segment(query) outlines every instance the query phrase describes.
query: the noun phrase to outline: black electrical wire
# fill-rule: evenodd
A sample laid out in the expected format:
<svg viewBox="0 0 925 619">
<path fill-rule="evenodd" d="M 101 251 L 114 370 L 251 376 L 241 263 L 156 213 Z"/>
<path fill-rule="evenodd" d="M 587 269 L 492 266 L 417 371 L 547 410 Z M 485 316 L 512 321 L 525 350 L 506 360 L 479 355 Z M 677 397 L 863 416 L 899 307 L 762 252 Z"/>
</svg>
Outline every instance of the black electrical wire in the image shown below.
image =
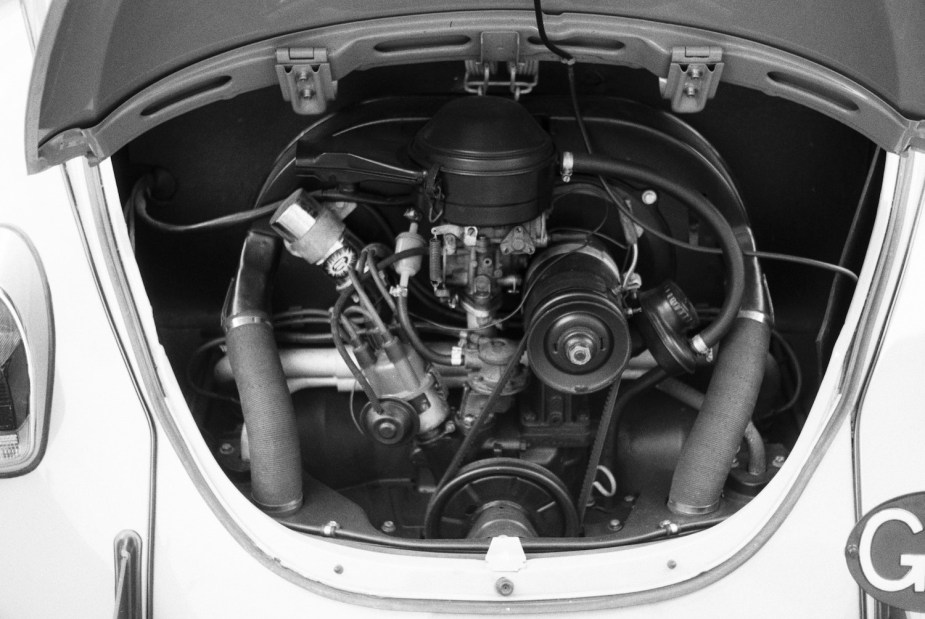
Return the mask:
<svg viewBox="0 0 925 619">
<path fill-rule="evenodd" d="M 547 48 L 564 62 L 570 65 L 575 62 L 572 55 L 561 48 L 550 40 L 545 29 L 544 17 L 542 11 L 541 0 L 534 0 L 534 5 L 536 24 L 542 42 Z"/>
<path fill-rule="evenodd" d="M 426 344 L 421 338 L 414 325 L 409 312 L 408 304 L 408 300 L 406 296 L 399 296 L 397 300 L 397 316 L 402 330 L 412 347 L 427 361 L 434 364 L 448 366 L 452 365 L 452 358 L 451 354 L 443 353 L 435 350 Z"/>
<path fill-rule="evenodd" d="M 240 401 L 235 397 L 218 393 L 200 386 L 193 378 L 193 372 L 200 357 L 225 344 L 225 337 L 220 337 L 209 340 L 198 347 L 192 354 L 187 362 L 186 367 L 185 375 L 187 383 L 192 390 L 199 395 L 207 398 L 231 403 L 240 407 Z"/>
<path fill-rule="evenodd" d="M 602 175 L 598 175 L 598 181 L 612 202 L 627 219 L 661 240 L 674 246 L 692 251 L 717 255 L 722 255 L 722 250 L 690 244 L 667 235 L 640 220 L 625 203 L 616 196 L 613 188 Z M 774 252 L 743 250 L 743 255 L 768 260 L 787 262 L 834 272 L 847 277 L 857 284 L 858 276 L 850 270 L 842 266 L 814 259 Z M 593 150 L 589 134 L 578 101 L 574 69 L 570 64 L 567 70 L 570 97 L 573 110 L 582 140 L 588 153 L 592 154 Z M 537 18 L 542 37 L 542 14 L 538 11 Z M 539 7 L 539 0 L 535 0 L 535 6 Z"/>
<path fill-rule="evenodd" d="M 787 364 L 789 365 L 793 375 L 794 385 L 791 394 L 785 403 L 780 406 L 771 409 L 768 414 L 758 421 L 764 422 L 775 415 L 786 411 L 795 406 L 798 401 L 801 394 L 804 382 L 802 368 L 797 355 L 791 344 L 786 339 L 781 332 L 776 329 L 771 329 L 771 336 L 778 344 L 786 357 Z M 697 310 L 701 316 L 715 314 L 718 310 L 715 308 L 701 308 Z"/>
<path fill-rule="evenodd" d="M 277 210 L 282 202 L 276 202 L 251 210 L 232 214 L 192 224 L 173 224 L 154 219 L 147 211 L 147 189 L 143 189 L 132 194 L 135 205 L 135 211 L 139 219 L 157 230 L 168 233 L 187 233 L 218 230 L 230 228 L 241 224 L 255 221 L 268 216 Z"/>
<path fill-rule="evenodd" d="M 557 227 L 548 231 L 550 237 L 550 241 L 576 242 L 585 240 L 591 236 L 599 238 L 607 242 L 624 251 L 627 249 L 626 245 L 617 240 L 612 236 L 582 228 L 570 227 Z"/>
<path fill-rule="evenodd" d="M 466 435 L 461 445 L 457 450 L 438 484 L 430 502 L 428 504 L 427 511 L 428 515 L 433 507 L 433 497 L 438 496 L 440 490 L 453 479 L 481 438 L 482 430 L 501 396 L 503 391 L 517 367 L 526 348 L 531 329 L 527 329 L 501 375 L 484 404 L 480 413 Z"/>
<path fill-rule="evenodd" d="M 794 407 L 798 401 L 802 391 L 803 379 L 801 367 L 797 355 L 793 348 L 778 331 L 772 330 L 771 335 L 777 342 L 788 358 L 793 374 L 794 384 L 792 393 L 789 399 L 783 405 L 773 408 L 768 415 L 775 415 L 786 411 Z"/>
<path fill-rule="evenodd" d="M 275 212 L 283 201 L 278 201 L 244 211 L 190 224 L 173 224 L 156 219 L 148 212 L 148 200 L 150 196 L 153 179 L 150 175 L 145 175 L 137 181 L 128 200 L 134 205 L 133 210 L 137 217 L 153 228 L 165 233 L 178 234 L 220 230 L 230 228 L 264 218 Z M 405 206 L 410 204 L 409 198 L 402 196 L 395 198 L 381 197 L 358 193 L 350 193 L 328 190 L 317 190 L 309 193 L 314 197 L 323 200 L 337 200 L 355 202 L 363 206 L 380 228 L 391 233 L 391 228 L 386 220 L 376 211 L 368 206 Z"/>
<path fill-rule="evenodd" d="M 756 257 L 760 259 L 787 262 L 829 271 L 842 275 L 857 283 L 859 278 L 854 272 L 842 266 L 819 260 L 794 255 L 775 252 L 742 250 L 743 255 L 749 257 Z M 722 250 L 693 244 L 677 239 L 653 227 L 639 218 L 620 201 L 616 201 L 617 207 L 630 221 L 655 237 L 678 248 L 700 253 L 715 255 L 722 255 Z"/>
<path fill-rule="evenodd" d="M 381 411 L 381 405 L 378 397 L 370 384 L 350 355 L 342 338 L 340 331 L 341 327 L 340 322 L 341 312 L 351 296 L 351 292 L 349 288 L 343 292 L 337 300 L 331 310 L 331 333 L 334 345 L 338 352 L 357 382 L 362 388 L 374 410 Z"/>
<path fill-rule="evenodd" d="M 397 315 L 397 307 L 389 291 L 379 267 L 370 251 L 368 254 L 367 252 L 368 271 L 377 289 L 393 315 Z"/>
<path fill-rule="evenodd" d="M 593 484 L 605 445 L 613 440 L 620 417 L 628 402 L 638 394 L 650 388 L 668 376 L 667 372 L 662 368 L 657 366 L 647 372 L 637 380 L 633 382 L 632 386 L 618 394 L 620 381 L 615 382 L 611 387 L 607 397 L 589 458 L 588 464 L 578 499 L 577 507 L 579 519 L 579 526 L 583 523 Z"/>
<path fill-rule="evenodd" d="M 699 336 L 705 346 L 710 347 L 719 342 L 736 320 L 745 290 L 745 271 L 743 253 L 734 232 L 726 220 L 711 202 L 701 194 L 658 173 L 636 164 L 599 156 L 573 153 L 574 171 L 593 175 L 628 179 L 652 186 L 673 196 L 690 208 L 713 230 L 721 246 L 726 268 L 726 291 L 721 310 L 716 319 L 700 332 Z"/>
</svg>

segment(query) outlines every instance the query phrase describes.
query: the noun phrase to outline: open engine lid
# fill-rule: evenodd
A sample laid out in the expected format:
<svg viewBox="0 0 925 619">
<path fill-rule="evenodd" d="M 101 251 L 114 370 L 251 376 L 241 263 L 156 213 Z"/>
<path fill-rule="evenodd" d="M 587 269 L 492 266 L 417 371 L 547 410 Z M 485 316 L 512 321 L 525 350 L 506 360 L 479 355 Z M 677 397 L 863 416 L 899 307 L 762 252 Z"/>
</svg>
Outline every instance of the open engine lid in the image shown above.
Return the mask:
<svg viewBox="0 0 925 619">
<path fill-rule="evenodd" d="M 30 170 L 37 171 L 79 155 L 101 158 L 142 130 L 122 131 L 119 139 L 101 140 L 98 130 L 103 122 L 111 123 L 129 101 L 173 75 L 240 47 L 283 39 L 320 28 L 349 27 L 359 37 L 368 21 L 411 16 L 460 15 L 469 10 L 492 22 L 491 28 L 510 29 L 513 10 L 527 17 L 533 12 L 529 0 L 508 1 L 488 0 L 398 0 L 382 3 L 342 0 L 239 1 L 234 3 L 198 0 L 79 2 L 63 0 L 52 5 L 37 49 L 26 121 L 26 152 Z M 925 81 L 920 77 L 925 62 L 925 4 L 918 0 L 791 0 L 784 5 L 758 0 L 700 0 L 681 3 L 647 3 L 605 0 L 545 1 L 548 32 L 567 46 L 569 37 L 581 37 L 583 32 L 568 22 L 568 16 L 609 16 L 626 22 L 663 28 L 696 29 L 696 40 L 707 43 L 712 35 L 733 37 L 779 50 L 844 77 L 866 90 L 884 108 L 890 108 L 900 121 L 925 119 Z M 260 85 L 252 83 L 222 90 L 220 98 L 226 98 Z M 634 47 L 628 44 L 622 51 L 628 64 L 645 65 L 633 57 Z M 387 52 L 414 52 L 415 37 Z M 273 57 L 263 59 L 270 78 L 264 85 L 272 85 Z M 667 56 L 656 73 L 661 76 L 668 74 Z M 211 100 L 207 92 L 198 93 L 201 106 Z M 150 108 L 140 116 L 156 116 L 162 109 Z M 773 93 L 780 84 L 768 84 L 766 90 Z M 455 27 L 450 19 L 444 28 Z M 391 62 L 400 62 L 400 53 Z"/>
</svg>

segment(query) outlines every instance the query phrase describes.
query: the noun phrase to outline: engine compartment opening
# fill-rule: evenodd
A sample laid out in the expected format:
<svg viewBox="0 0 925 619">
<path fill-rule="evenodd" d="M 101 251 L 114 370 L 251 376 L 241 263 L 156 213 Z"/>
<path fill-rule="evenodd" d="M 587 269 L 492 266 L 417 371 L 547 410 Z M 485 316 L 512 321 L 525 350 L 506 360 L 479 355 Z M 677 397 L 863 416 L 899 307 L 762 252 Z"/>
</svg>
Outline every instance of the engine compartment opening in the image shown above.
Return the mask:
<svg viewBox="0 0 925 619">
<path fill-rule="evenodd" d="M 787 458 L 814 398 L 854 288 L 849 276 L 785 259 L 790 255 L 858 270 L 873 220 L 883 159 L 870 141 L 834 121 L 792 103 L 725 83 L 703 113 L 680 117 L 669 112 L 650 73 L 612 66 L 576 65 L 577 118 L 565 67 L 542 62 L 537 87 L 515 100 L 507 93 L 465 94 L 458 64 L 442 63 L 360 71 L 341 80 L 336 111 L 317 120 L 296 116 L 273 88 L 257 91 L 180 116 L 138 138 L 113 158 L 128 223 L 159 331 L 199 426 L 225 472 L 260 508 L 296 530 L 397 547 L 450 550 L 482 549 L 496 535 L 516 536 L 535 552 L 618 546 L 707 528 L 736 512 L 764 487 Z"/>
</svg>

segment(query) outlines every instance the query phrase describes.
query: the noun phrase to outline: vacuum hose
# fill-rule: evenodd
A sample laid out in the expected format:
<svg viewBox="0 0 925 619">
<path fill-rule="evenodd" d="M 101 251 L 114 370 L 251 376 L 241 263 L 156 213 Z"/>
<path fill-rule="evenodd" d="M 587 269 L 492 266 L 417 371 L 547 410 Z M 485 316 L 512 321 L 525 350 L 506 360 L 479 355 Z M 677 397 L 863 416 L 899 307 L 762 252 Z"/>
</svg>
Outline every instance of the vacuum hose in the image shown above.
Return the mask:
<svg viewBox="0 0 925 619">
<path fill-rule="evenodd" d="M 726 295 L 718 317 L 699 334 L 700 343 L 711 346 L 722 340 L 714 372 L 701 409 L 690 434 L 683 447 L 673 478 L 668 500 L 669 509 L 680 514 L 706 514 L 719 508 L 723 487 L 742 437 L 751 418 L 763 378 L 764 362 L 770 343 L 771 316 L 766 298 L 760 266 L 756 257 L 744 258 L 743 251 L 754 252 L 754 242 L 744 208 L 738 200 L 721 211 L 701 194 L 663 177 L 653 170 L 632 163 L 591 155 L 574 153 L 572 164 L 574 173 L 625 179 L 657 188 L 673 196 L 696 212 L 716 232 L 727 270 Z"/>
<path fill-rule="evenodd" d="M 301 507 L 303 500 L 300 449 L 293 405 L 268 316 L 269 282 L 278 262 L 282 242 L 275 234 L 254 229 L 249 232 L 244 244 L 236 276 L 231 285 L 223 312 L 223 327 L 226 334 L 227 354 L 239 394 L 250 445 L 252 490 L 252 500 L 266 513 L 279 517 L 294 513 Z"/>
</svg>

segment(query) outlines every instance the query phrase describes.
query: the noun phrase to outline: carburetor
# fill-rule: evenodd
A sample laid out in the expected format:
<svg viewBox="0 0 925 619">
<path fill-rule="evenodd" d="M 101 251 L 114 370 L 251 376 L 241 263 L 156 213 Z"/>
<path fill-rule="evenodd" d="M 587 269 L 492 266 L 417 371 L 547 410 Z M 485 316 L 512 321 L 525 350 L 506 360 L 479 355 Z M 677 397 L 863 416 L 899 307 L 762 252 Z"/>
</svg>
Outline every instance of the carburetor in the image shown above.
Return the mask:
<svg viewBox="0 0 925 619">
<path fill-rule="evenodd" d="M 409 149 L 410 158 L 432 172 L 421 192 L 420 201 L 432 224 L 430 247 L 430 277 L 436 298 L 452 306 L 459 305 L 465 310 L 469 329 L 482 330 L 496 319 L 503 289 L 516 293 L 521 286 L 529 258 L 548 243 L 545 221 L 550 202 L 555 155 L 551 138 L 524 108 L 511 100 L 492 97 L 457 99 L 442 107 L 416 135 Z"/>
</svg>

